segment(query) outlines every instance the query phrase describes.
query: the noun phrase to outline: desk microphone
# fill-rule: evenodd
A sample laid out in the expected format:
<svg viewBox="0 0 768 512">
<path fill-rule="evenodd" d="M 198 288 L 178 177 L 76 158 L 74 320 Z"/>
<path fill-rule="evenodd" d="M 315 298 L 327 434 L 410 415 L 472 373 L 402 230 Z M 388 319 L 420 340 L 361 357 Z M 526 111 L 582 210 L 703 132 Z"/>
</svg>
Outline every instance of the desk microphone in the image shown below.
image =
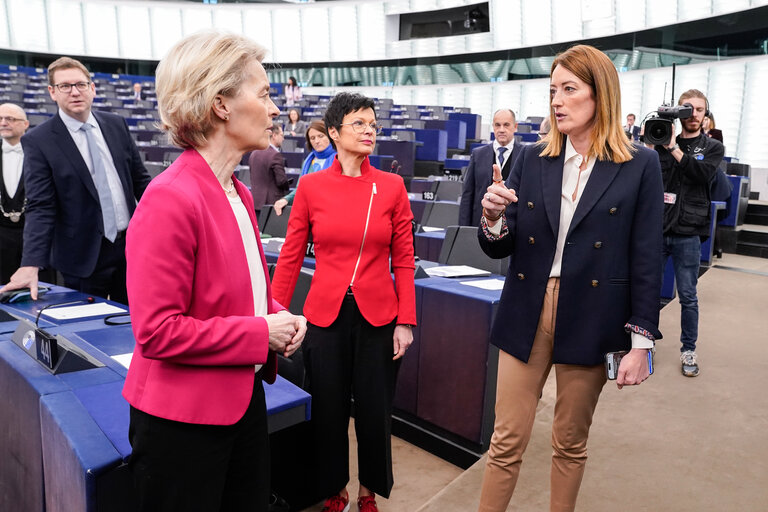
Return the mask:
<svg viewBox="0 0 768 512">
<path fill-rule="evenodd" d="M 397 160 L 393 160 L 391 164 L 391 167 L 389 172 L 392 173 L 394 172 L 397 173 L 396 169 L 396 167 L 397 169 L 399 164 Z"/>
<path fill-rule="evenodd" d="M 77 300 L 58 303 L 49 304 L 39 309 L 35 321 L 35 326 L 39 328 L 39 319 L 43 311 L 50 308 L 68 306 L 82 304 L 84 303 L 89 304 L 94 303 L 95 301 L 94 297 L 86 297 L 88 298 Z"/>
</svg>

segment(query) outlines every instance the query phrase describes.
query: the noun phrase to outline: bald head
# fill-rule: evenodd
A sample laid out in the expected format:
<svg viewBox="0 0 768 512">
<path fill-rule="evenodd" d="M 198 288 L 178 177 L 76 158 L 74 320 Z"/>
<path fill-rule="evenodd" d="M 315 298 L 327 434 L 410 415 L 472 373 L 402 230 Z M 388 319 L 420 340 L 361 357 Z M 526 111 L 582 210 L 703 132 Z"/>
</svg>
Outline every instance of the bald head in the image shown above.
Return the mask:
<svg viewBox="0 0 768 512">
<path fill-rule="evenodd" d="M 9 103 L 0 105 L 0 136 L 11 145 L 15 145 L 19 143 L 21 136 L 25 133 L 29 126 L 26 114 L 22 108 L 17 105 Z"/>
<path fill-rule="evenodd" d="M 514 134 L 517 129 L 517 124 L 514 112 L 510 109 L 499 109 L 494 114 L 492 126 L 494 132 L 495 138 L 501 146 L 507 146 L 514 136 Z"/>
</svg>

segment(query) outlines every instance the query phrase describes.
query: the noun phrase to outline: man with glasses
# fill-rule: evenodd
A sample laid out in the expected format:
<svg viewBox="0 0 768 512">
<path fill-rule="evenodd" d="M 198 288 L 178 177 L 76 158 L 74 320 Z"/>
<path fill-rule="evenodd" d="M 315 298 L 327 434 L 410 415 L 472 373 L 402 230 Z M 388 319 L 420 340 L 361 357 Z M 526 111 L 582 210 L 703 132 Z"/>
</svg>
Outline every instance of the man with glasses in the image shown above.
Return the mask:
<svg viewBox="0 0 768 512">
<path fill-rule="evenodd" d="M 21 266 L 1 291 L 30 287 L 33 299 L 37 297 L 38 269 L 50 265 L 62 273 L 66 287 L 128 304 L 125 286 L 125 235 L 129 220 L 140 197 L 150 180 L 124 119 L 113 114 L 91 111 L 96 89 L 85 66 L 77 60 L 62 56 L 48 67 L 49 94 L 59 107 L 58 113 L 23 137 L 21 141 L 24 151 L 24 184 L 27 197 L 26 218 Z"/>
<path fill-rule="evenodd" d="M 0 284 L 8 283 L 13 272 L 20 266 L 23 237 L 24 216 L 26 205 L 22 175 L 23 153 L 20 141 L 21 137 L 26 131 L 29 126 L 26 114 L 22 108 L 14 104 L 7 103 L 0 105 L 0 137 L 2 137 L 2 157 L 0 161 L 0 226 Z"/>
</svg>

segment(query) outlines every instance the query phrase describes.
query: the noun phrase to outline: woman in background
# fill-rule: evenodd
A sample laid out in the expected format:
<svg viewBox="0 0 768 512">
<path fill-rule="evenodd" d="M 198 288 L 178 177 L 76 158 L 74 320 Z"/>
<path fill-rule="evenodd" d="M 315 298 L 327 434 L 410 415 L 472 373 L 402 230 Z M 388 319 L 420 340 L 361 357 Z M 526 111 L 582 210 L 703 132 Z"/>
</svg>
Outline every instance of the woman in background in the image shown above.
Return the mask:
<svg viewBox="0 0 768 512">
<path fill-rule="evenodd" d="M 607 352 L 627 350 L 618 370 L 617 386 L 641 384 L 649 375 L 649 352 L 661 335 L 658 328 L 661 269 L 658 263 L 662 245 L 663 190 L 658 156 L 649 149 L 633 145 L 626 136 L 618 116 L 621 111 L 620 86 L 616 68 L 607 56 L 591 46 L 578 45 L 555 57 L 550 74 L 551 130 L 542 142 L 524 147 L 504 185 L 498 166 L 494 166 L 494 180 L 482 202 L 483 215 L 478 236 L 482 249 L 493 258 L 512 257 L 490 339 L 499 350 L 495 424 L 483 482 L 479 512 L 504 512 L 516 487 L 523 454 L 531 435 L 537 406 L 545 382 L 554 364 L 557 385 L 552 432 L 551 494 L 550 512 L 574 511 L 587 457 L 587 440 L 597 402 L 607 378 L 604 362 Z"/>
<path fill-rule="evenodd" d="M 299 179 L 304 176 L 329 167 L 333 161 L 336 155 L 336 148 L 332 145 L 327 133 L 324 121 L 313 121 L 306 132 L 305 136 L 307 148 L 310 152 L 303 163 Z M 293 190 L 283 198 L 276 201 L 274 205 L 274 209 L 277 215 L 281 215 L 285 206 L 292 204 L 296 192 Z"/>
<path fill-rule="evenodd" d="M 704 118 L 702 124 L 702 129 L 706 135 L 717 140 L 722 143 L 723 141 L 722 131 L 716 128 L 715 120 L 713 115 L 710 111 Z"/>
<path fill-rule="evenodd" d="M 351 398 L 354 397 L 359 473 L 358 508 L 359 512 L 377 512 L 375 493 L 388 498 L 393 482 L 391 451 L 391 410 L 400 359 L 412 342 L 412 327 L 416 322 L 412 214 L 403 180 L 399 175 L 380 171 L 371 166 L 368 157 L 373 151 L 380 126 L 376 121 L 373 100 L 359 94 L 339 93 L 330 101 L 324 120 L 338 153 L 330 168 L 307 175 L 300 180 L 273 281 L 276 299 L 289 304 L 302 265 L 310 231 L 315 246 L 316 268 L 304 307 L 308 322 L 308 336 L 303 352 L 309 391 L 312 396 L 311 440 L 318 493 L 327 496 L 323 512 L 341 512 L 349 509 L 349 494 L 346 488 L 349 478 L 348 434 Z"/>
<path fill-rule="evenodd" d="M 285 133 L 292 136 L 301 136 L 305 135 L 306 129 L 306 123 L 300 119 L 300 116 L 298 110 L 294 108 L 291 108 L 288 114 L 288 121 L 284 128 Z"/>
<path fill-rule="evenodd" d="M 140 511 L 170 510 L 201 511 L 267 511 L 269 498 L 269 448 L 263 380 L 274 382 L 276 373 L 276 353 L 290 355 L 299 347 L 307 327 L 303 318 L 289 313 L 273 299 L 250 192 L 232 176 L 245 152 L 267 148 L 273 120 L 279 112 L 269 96 L 269 82 L 261 61 L 267 51 L 245 37 L 206 31 L 186 38 L 175 45 L 156 68 L 156 89 L 161 122 L 174 144 L 185 149 L 172 165 L 149 184 L 129 225 L 126 245 L 127 287 L 136 344 L 122 394 L 130 404 L 129 438 L 132 448 L 129 465 L 135 479 Z"/>
<path fill-rule="evenodd" d="M 303 98 L 301 89 L 298 85 L 295 77 L 291 76 L 288 83 L 284 88 L 285 102 L 285 106 L 293 106 Z"/>
</svg>

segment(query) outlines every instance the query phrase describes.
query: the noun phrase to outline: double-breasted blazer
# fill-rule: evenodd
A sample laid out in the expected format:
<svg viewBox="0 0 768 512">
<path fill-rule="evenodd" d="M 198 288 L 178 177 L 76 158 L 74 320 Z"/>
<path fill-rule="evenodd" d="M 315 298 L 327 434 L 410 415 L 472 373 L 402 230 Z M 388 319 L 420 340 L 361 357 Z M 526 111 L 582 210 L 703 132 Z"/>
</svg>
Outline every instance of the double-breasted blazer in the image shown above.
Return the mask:
<svg viewBox="0 0 768 512">
<path fill-rule="evenodd" d="M 631 160 L 621 164 L 598 160 L 595 164 L 572 219 L 563 251 L 553 351 L 553 363 L 592 365 L 602 363 L 605 352 L 630 349 L 632 340 L 625 327 L 627 323 L 646 330 L 658 339 L 662 337 L 658 329 L 661 266 L 663 191 L 660 164 L 655 152 L 639 146 Z M 529 358 L 555 253 L 560 219 L 565 144 L 558 158 L 538 156 L 544 146 L 536 144 L 524 148 L 514 165 L 506 185 L 517 192 L 518 202 L 510 204 L 505 212 L 510 234 L 496 241 L 489 241 L 482 229 L 478 230 L 481 247 L 490 256 L 496 258 L 511 256 L 510 265 L 491 334 L 491 343 L 526 363 Z"/>
<path fill-rule="evenodd" d="M 481 201 L 488 187 L 493 183 L 493 166 L 496 162 L 493 143 L 477 148 L 473 151 L 463 180 L 462 195 L 460 201 L 459 225 L 475 226 L 479 224 L 482 213 Z M 515 142 L 511 153 L 505 155 L 505 159 L 502 169 L 502 175 L 506 175 L 521 151 L 522 144 Z"/>
</svg>

